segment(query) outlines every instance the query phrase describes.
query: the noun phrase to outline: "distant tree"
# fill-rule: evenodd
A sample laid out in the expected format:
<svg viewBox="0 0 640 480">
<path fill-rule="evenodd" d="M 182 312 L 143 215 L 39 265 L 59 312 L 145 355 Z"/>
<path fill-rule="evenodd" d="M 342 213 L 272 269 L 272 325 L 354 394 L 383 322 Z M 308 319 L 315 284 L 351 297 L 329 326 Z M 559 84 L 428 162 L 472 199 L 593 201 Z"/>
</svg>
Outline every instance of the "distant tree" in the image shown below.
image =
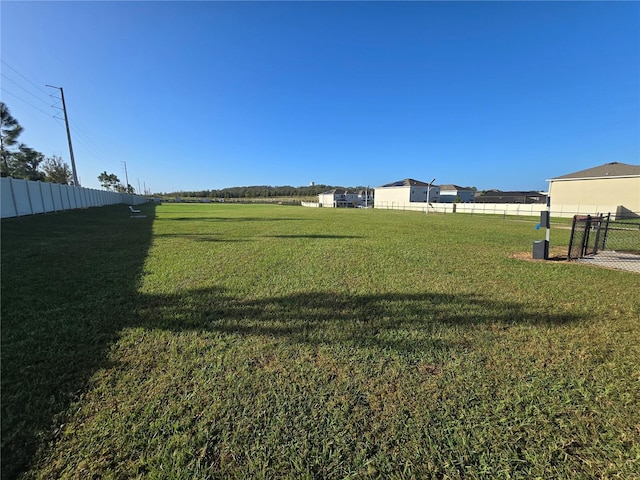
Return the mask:
<svg viewBox="0 0 640 480">
<path fill-rule="evenodd" d="M 48 182 L 67 185 L 71 184 L 73 180 L 73 176 L 68 164 L 64 163 L 61 157 L 53 156 L 47 158 L 44 160 L 42 169 L 45 176 L 44 180 Z"/>
<path fill-rule="evenodd" d="M 98 179 L 103 187 L 108 190 L 121 191 L 119 187 L 121 187 L 124 191 L 124 187 L 121 184 L 120 180 L 118 178 L 115 174 L 109 174 L 105 171 L 98 176 Z"/>
<path fill-rule="evenodd" d="M 9 161 L 15 152 L 11 149 L 18 144 L 17 139 L 24 129 L 11 114 L 4 102 L 0 102 L 0 141 L 1 167 L 1 176 L 10 176 Z"/>
<path fill-rule="evenodd" d="M 21 143 L 18 152 L 12 153 L 8 160 L 8 173 L 11 177 L 35 181 L 40 181 L 44 180 L 45 176 L 40 170 L 40 165 L 44 160 L 45 156 L 41 153 Z"/>
</svg>

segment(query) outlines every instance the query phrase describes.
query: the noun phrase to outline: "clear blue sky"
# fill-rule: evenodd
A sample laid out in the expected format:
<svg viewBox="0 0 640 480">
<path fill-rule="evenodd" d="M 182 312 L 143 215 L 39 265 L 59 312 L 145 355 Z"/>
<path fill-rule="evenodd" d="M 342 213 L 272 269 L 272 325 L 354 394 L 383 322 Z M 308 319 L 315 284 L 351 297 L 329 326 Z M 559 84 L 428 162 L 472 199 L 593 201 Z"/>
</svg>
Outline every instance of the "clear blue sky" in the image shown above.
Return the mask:
<svg viewBox="0 0 640 480">
<path fill-rule="evenodd" d="M 126 162 L 130 183 L 157 192 L 210 189 L 251 185 L 307 185 L 311 182 L 343 186 L 378 185 L 405 178 L 505 190 L 546 190 L 546 179 L 614 161 L 640 165 L 640 2 L 19 2 L 1 1 L 1 97 L 25 129 L 20 140 L 46 155 L 69 157 L 64 123 L 55 116 L 53 93 L 46 85 L 63 86 L 71 125 L 77 169 L 82 186 L 99 188 L 97 177 L 103 170 L 125 179 L 122 162 Z"/>
</svg>

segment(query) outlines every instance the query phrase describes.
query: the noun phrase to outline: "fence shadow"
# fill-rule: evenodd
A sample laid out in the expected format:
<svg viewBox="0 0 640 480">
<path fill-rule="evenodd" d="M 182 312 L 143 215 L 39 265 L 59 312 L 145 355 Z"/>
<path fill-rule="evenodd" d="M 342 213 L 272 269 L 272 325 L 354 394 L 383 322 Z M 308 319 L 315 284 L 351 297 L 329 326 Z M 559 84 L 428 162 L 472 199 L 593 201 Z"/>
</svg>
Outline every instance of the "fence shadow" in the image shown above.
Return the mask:
<svg viewBox="0 0 640 480">
<path fill-rule="evenodd" d="M 143 205 L 139 207 L 148 218 L 131 218 L 126 204 L 61 213 L 2 220 L 2 266 L 1 275 L 2 353 L 1 372 L 2 376 L 1 475 L 3 479 L 16 478 L 27 468 L 37 449 L 52 440 L 54 426 L 59 418 L 86 389 L 88 380 L 104 364 L 108 350 L 116 339 L 120 330 L 131 322 L 131 306 L 135 301 L 139 277 L 151 240 L 151 228 L 155 213 L 154 205 Z"/>
</svg>

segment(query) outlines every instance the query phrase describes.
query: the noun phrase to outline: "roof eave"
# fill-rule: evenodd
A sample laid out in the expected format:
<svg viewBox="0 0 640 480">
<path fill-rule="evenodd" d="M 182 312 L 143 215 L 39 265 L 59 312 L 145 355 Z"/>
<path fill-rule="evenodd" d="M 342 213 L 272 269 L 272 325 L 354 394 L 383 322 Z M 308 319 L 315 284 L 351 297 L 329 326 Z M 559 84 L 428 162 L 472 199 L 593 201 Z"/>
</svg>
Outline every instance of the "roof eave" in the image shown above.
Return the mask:
<svg viewBox="0 0 640 480">
<path fill-rule="evenodd" d="M 565 181 L 588 180 L 604 179 L 619 178 L 640 178 L 640 175 L 636 174 L 628 174 L 626 175 L 612 175 L 602 176 L 580 177 L 566 178 L 558 177 L 545 180 L 548 182 L 557 181 Z"/>
</svg>

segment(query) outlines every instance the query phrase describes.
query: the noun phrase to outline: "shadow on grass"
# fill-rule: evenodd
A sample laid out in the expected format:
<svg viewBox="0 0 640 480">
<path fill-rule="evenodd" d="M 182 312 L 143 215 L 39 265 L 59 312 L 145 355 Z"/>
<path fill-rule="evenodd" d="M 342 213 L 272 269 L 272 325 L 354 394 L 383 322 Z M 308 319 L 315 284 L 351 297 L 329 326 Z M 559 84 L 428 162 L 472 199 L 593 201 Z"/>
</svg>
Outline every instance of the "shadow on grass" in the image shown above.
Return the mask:
<svg viewBox="0 0 640 480">
<path fill-rule="evenodd" d="M 231 243 L 244 242 L 254 241 L 248 238 L 238 238 L 220 237 L 216 234 L 208 233 L 166 233 L 164 234 L 154 234 L 154 236 L 159 238 L 163 237 L 190 238 L 194 241 L 209 242 Z"/>
<path fill-rule="evenodd" d="M 195 222 L 199 223 L 204 222 L 214 222 L 218 223 L 225 222 L 259 222 L 300 221 L 309 221 L 308 219 L 291 217 L 292 218 L 256 217 L 199 217 L 195 216 L 187 217 L 172 217 L 166 214 L 159 220 L 164 221 L 178 221 Z"/>
<path fill-rule="evenodd" d="M 353 239 L 364 238 L 360 236 L 346 235 L 320 234 L 300 234 L 298 235 L 294 234 L 286 235 L 275 235 L 265 236 L 265 238 L 297 239 L 299 238 L 306 239 Z"/>
<path fill-rule="evenodd" d="M 256 299 L 243 299 L 234 297 L 221 288 L 188 291 L 177 295 L 148 295 L 141 298 L 138 310 L 140 326 L 178 331 L 192 330 L 211 331 L 227 334 L 267 336 L 281 338 L 290 343 L 324 344 L 341 344 L 356 347 L 391 349 L 404 353 L 415 353 L 437 347 L 443 349 L 449 347 L 432 335 L 445 326 L 470 326 L 482 324 L 561 324 L 581 319 L 578 315 L 541 313 L 512 302 L 501 302 L 473 294 L 404 294 L 352 295 L 344 293 L 311 292 Z"/>
<path fill-rule="evenodd" d="M 241 298 L 221 289 L 198 289 L 175 295 L 139 295 L 138 290 L 140 277 L 151 241 L 155 210 L 151 204 L 140 207 L 148 218 L 130 218 L 125 205 L 2 221 L 2 329 L 1 333 L 2 413 L 2 479 L 16 478 L 29 467 L 37 450 L 53 441 L 66 412 L 84 393 L 93 374 L 106 366 L 108 352 L 123 328 L 135 326 L 173 331 L 211 331 L 226 335 L 268 335 L 293 343 L 320 344 L 336 343 L 349 346 L 414 353 L 451 347 L 432 333 L 442 324 L 473 325 L 488 322 L 568 322 L 576 317 L 542 315 L 515 303 L 495 301 L 481 296 L 458 294 L 417 294 L 353 295 L 346 293 L 308 292 L 262 298 Z M 282 238 L 346 238 L 332 235 L 286 235 Z M 219 241 L 209 236 L 204 241 Z M 264 220 L 250 218 L 243 221 Z"/>
<path fill-rule="evenodd" d="M 1 479 L 17 478 L 28 467 L 37 449 L 51 441 L 61 416 L 86 389 L 88 380 L 104 364 L 109 347 L 117 339 L 119 331 L 133 321 L 131 312 L 136 302 L 139 277 L 151 240 L 151 230 L 155 209 L 151 204 L 139 207 L 148 218 L 131 218 L 127 206 L 118 205 L 37 216 L 2 220 L 1 312 L 2 316 L 1 346 L 2 402 Z"/>
</svg>

